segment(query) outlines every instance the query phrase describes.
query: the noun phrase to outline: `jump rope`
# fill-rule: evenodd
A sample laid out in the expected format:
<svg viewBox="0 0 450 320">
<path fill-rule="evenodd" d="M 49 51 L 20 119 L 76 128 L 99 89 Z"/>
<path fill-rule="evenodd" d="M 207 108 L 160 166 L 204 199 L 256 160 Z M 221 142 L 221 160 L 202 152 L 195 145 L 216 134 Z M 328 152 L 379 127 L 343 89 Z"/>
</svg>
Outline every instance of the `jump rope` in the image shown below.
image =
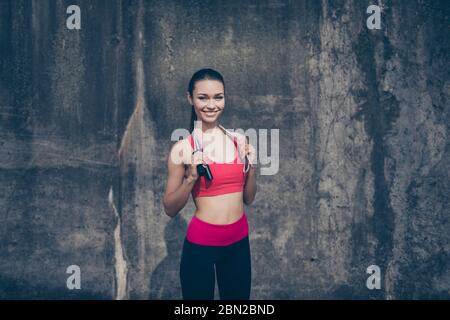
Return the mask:
<svg viewBox="0 0 450 320">
<path fill-rule="evenodd" d="M 208 164 L 201 163 L 203 164 L 197 164 L 197 170 L 199 175 L 201 176 L 205 176 L 208 180 L 212 180 L 213 178 L 211 171 Z M 202 151 L 202 161 L 203 159 L 203 147 L 198 138 L 196 134 L 194 132 L 192 133 L 194 140 L 194 150 L 192 154 L 193 154 L 198 151 Z M 247 173 L 250 168 L 250 164 L 247 153 L 244 157 L 245 161 L 243 172 Z M 228 136 L 233 140 L 234 138 L 230 132 L 221 125 L 217 126 Z M 246 137 L 246 140 L 248 144 L 248 137 Z M 203 140 L 203 131 L 202 133 L 202 142 Z"/>
</svg>

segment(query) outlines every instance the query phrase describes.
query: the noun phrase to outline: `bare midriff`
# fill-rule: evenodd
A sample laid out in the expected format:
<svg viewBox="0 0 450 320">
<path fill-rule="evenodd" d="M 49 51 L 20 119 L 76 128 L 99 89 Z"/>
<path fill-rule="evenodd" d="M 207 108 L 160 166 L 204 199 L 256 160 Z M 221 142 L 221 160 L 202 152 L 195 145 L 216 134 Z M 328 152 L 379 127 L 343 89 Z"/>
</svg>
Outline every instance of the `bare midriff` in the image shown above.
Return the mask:
<svg viewBox="0 0 450 320">
<path fill-rule="evenodd" d="M 243 191 L 230 193 L 220 195 L 199 197 L 195 198 L 196 211 L 193 214 L 199 219 L 212 224 L 229 224 L 238 221 L 241 217 L 244 211 L 243 198 Z"/>
</svg>

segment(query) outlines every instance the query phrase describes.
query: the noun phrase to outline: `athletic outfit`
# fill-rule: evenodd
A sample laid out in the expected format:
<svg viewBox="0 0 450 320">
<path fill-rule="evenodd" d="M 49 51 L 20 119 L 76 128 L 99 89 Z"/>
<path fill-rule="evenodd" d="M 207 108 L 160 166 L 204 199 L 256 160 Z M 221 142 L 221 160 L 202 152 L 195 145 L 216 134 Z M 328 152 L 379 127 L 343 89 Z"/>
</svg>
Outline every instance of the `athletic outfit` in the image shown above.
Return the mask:
<svg viewBox="0 0 450 320">
<path fill-rule="evenodd" d="M 248 233 L 248 221 L 244 210 L 240 219 L 230 224 L 212 224 L 193 216 L 188 226 L 187 234 L 184 240 L 180 266 L 180 276 L 183 299 L 196 300 L 214 300 L 215 278 L 216 273 L 220 299 L 234 299 L 245 300 L 250 298 L 251 270 L 250 247 Z M 226 163 L 208 162 L 213 178 L 210 182 L 203 175 L 198 178 L 191 192 L 193 198 L 205 196 L 212 196 L 242 191 L 245 184 L 244 164 L 238 161 L 238 154 L 236 138 L 232 139 L 236 148 L 236 156 L 233 161 Z M 194 141 L 191 134 L 187 138 L 194 150 Z"/>
</svg>

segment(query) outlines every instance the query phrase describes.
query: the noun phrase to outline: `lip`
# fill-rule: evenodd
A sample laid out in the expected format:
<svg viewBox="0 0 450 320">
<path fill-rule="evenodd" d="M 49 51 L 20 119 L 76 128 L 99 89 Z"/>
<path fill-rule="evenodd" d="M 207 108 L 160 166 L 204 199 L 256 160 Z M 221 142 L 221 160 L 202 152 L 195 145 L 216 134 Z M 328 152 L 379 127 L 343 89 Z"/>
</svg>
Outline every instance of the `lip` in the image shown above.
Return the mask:
<svg viewBox="0 0 450 320">
<path fill-rule="evenodd" d="M 202 111 L 205 115 L 211 117 L 215 115 L 215 114 L 219 112 L 217 111 Z"/>
</svg>

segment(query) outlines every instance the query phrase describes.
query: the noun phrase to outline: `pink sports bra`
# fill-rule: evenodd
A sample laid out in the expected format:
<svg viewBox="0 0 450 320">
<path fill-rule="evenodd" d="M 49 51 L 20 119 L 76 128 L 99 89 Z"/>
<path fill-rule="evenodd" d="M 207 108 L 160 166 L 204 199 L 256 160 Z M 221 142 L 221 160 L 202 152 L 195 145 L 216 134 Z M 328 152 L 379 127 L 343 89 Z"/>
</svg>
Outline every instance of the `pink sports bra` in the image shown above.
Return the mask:
<svg viewBox="0 0 450 320">
<path fill-rule="evenodd" d="M 243 172 L 244 164 L 242 161 L 238 161 L 238 154 L 236 138 L 234 138 L 233 141 L 236 148 L 236 155 L 233 161 L 224 163 L 211 162 L 207 162 L 210 168 L 213 178 L 210 182 L 204 175 L 199 177 L 193 187 L 191 193 L 193 198 L 205 196 L 212 196 L 243 191 L 245 180 L 245 173 Z M 194 142 L 191 134 L 187 138 L 194 150 Z"/>
</svg>

